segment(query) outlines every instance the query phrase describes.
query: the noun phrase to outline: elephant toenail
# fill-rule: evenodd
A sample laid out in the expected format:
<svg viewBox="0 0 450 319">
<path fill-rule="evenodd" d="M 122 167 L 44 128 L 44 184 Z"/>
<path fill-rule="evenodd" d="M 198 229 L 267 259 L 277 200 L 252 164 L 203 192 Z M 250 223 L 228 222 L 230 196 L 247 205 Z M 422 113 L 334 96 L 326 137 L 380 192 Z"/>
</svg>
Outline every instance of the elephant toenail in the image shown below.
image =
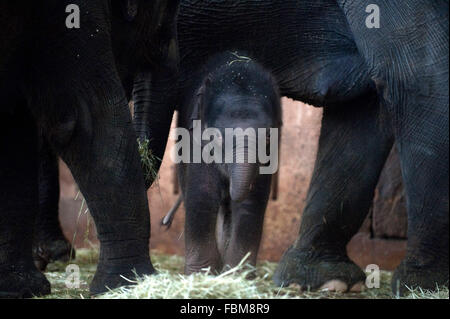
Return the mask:
<svg viewBox="0 0 450 319">
<path fill-rule="evenodd" d="M 349 289 L 348 288 L 347 284 L 339 280 L 331 280 L 324 284 L 319 290 L 322 291 L 334 292 L 343 293 L 347 291 Z"/>
<path fill-rule="evenodd" d="M 359 282 L 352 286 L 352 289 L 351 287 L 350 292 L 358 293 L 363 292 L 365 291 L 366 287 L 364 283 L 363 282 Z"/>
</svg>

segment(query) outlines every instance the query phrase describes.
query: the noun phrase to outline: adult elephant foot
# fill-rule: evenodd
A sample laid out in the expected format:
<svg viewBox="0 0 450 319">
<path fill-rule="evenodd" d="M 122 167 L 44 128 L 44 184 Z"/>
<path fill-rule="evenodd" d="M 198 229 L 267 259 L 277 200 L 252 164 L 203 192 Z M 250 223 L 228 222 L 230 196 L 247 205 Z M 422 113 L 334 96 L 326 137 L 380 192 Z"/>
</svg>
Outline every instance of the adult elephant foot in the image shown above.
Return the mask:
<svg viewBox="0 0 450 319">
<path fill-rule="evenodd" d="M 324 290 L 338 292 L 358 292 L 362 290 L 364 286 L 365 276 L 364 272 L 345 255 L 338 255 L 333 252 L 332 254 L 325 251 L 304 251 L 291 247 L 283 256 L 275 272 L 273 279 L 276 285 L 283 287 L 287 287 L 291 285 L 299 286 L 301 290 Z"/>
<path fill-rule="evenodd" d="M 392 291 L 395 295 L 402 296 L 406 295 L 412 289 L 420 288 L 423 290 L 435 291 L 435 290 L 444 286 L 449 287 L 449 273 L 448 262 L 438 265 L 421 265 L 416 262 L 405 259 L 399 266 L 394 273 L 391 284 Z"/>
<path fill-rule="evenodd" d="M 150 261 L 143 261 L 139 262 L 134 262 L 131 271 L 128 262 L 122 266 L 107 266 L 101 263 L 99 263 L 96 273 L 90 286 L 90 294 L 93 296 L 99 295 L 107 292 L 112 289 L 119 288 L 117 287 L 131 286 L 136 284 L 136 279 L 148 275 L 156 274 L 156 272 Z"/>
<path fill-rule="evenodd" d="M 44 275 L 32 266 L 27 267 L 25 266 L 14 266 L 10 266 L 0 270 L 0 298 L 31 298 L 37 296 L 43 296 L 51 293 L 51 288 L 49 282 Z"/>
<path fill-rule="evenodd" d="M 49 263 L 58 261 L 65 262 L 69 262 L 70 260 L 74 260 L 76 256 L 76 252 L 72 245 L 64 238 L 57 238 L 59 239 L 47 240 L 43 240 L 33 243 L 33 259 L 36 266 L 39 270 L 44 271 Z"/>
</svg>

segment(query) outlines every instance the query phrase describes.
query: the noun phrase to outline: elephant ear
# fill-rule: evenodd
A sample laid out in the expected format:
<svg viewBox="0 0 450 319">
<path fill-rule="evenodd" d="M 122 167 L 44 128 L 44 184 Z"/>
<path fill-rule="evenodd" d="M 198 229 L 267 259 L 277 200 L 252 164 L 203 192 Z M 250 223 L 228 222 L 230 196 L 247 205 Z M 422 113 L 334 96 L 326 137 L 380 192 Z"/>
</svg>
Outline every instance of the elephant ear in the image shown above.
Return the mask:
<svg viewBox="0 0 450 319">
<path fill-rule="evenodd" d="M 194 129 L 194 121 L 198 120 L 202 120 L 203 110 L 204 109 L 205 97 L 209 84 L 210 86 L 211 80 L 210 76 L 207 76 L 200 87 L 197 91 L 194 97 L 193 104 L 193 109 L 190 120 L 190 127 L 189 125 L 190 130 Z"/>
<path fill-rule="evenodd" d="M 133 21 L 136 17 L 138 13 L 139 5 L 140 0 L 122 0 L 122 11 L 125 18 L 125 19 L 129 22 Z"/>
</svg>

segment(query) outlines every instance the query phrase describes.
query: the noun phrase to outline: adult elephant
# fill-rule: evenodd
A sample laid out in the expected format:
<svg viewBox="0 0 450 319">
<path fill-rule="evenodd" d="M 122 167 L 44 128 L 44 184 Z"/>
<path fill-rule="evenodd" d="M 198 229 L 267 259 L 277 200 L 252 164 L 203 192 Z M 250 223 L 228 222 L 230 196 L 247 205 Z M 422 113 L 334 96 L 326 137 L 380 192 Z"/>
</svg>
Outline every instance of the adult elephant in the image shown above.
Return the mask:
<svg viewBox="0 0 450 319">
<path fill-rule="evenodd" d="M 380 172 L 395 141 L 399 151 L 407 197 L 408 215 L 408 242 L 407 255 L 394 274 L 392 285 L 393 291 L 406 292 L 406 286 L 433 289 L 438 284 L 448 285 L 449 247 L 448 167 L 448 111 L 448 1 L 442 0 L 427 2 L 417 0 L 405 1 L 371 0 L 315 0 L 253 1 L 231 0 L 218 1 L 200 0 L 186 0 L 181 3 L 178 27 L 181 57 L 181 74 L 178 104 L 189 103 L 185 98 L 196 84 L 191 75 L 212 55 L 223 50 L 246 50 L 276 76 L 282 95 L 324 108 L 319 149 L 298 238 L 283 256 L 273 279 L 279 285 L 298 284 L 302 287 L 316 289 L 322 287 L 332 290 L 359 290 L 366 274 L 347 258 L 346 245 L 360 227 L 369 209 Z M 151 92 L 154 102 L 149 109 L 137 99 L 137 108 L 146 110 L 148 114 L 139 113 L 134 119 L 143 139 L 150 138 L 149 146 L 158 158 L 163 154 L 173 110 L 172 105 L 158 104 L 159 88 Z M 381 28 L 372 28 L 372 19 L 379 9 Z"/>
<path fill-rule="evenodd" d="M 178 10 L 179 0 L 156 0 L 150 5 L 140 5 L 140 0 L 127 1 L 123 0 L 113 3 L 112 10 L 116 18 L 112 20 L 112 32 L 114 36 L 112 44 L 114 57 L 120 62 L 117 66 L 117 71 L 124 87 L 127 100 L 132 98 L 134 80 L 154 78 L 153 83 L 172 81 L 177 75 L 179 58 L 176 31 L 176 17 Z M 58 157 L 47 141 L 43 132 L 39 142 L 39 208 L 36 220 L 33 244 L 33 256 L 35 263 L 39 270 L 45 270 L 48 264 L 56 260 L 65 261 L 75 257 L 75 250 L 63 234 L 58 217 L 59 189 Z M 172 98 L 173 93 L 169 92 L 166 98 Z M 144 170 L 149 167 L 143 165 Z M 144 58 L 145 64 L 141 62 Z"/>
<path fill-rule="evenodd" d="M 0 297 L 40 295 L 50 293 L 50 285 L 43 274 L 33 265 L 32 246 L 34 219 L 39 206 L 38 193 L 38 130 L 43 132 L 51 147 L 68 164 L 86 199 L 96 224 L 101 245 L 99 264 L 91 286 L 91 293 L 96 294 L 127 283 L 121 276 L 151 274 L 154 270 L 150 259 L 148 246 L 150 234 L 148 208 L 135 137 L 128 108 L 127 96 L 131 95 L 133 75 L 139 72 L 161 72 L 162 68 L 177 64 L 170 61 L 175 35 L 173 26 L 178 4 L 177 0 L 144 1 L 130 0 L 119 1 L 50 0 L 43 2 L 22 3 L 9 1 L 0 3 L 0 146 L 2 154 L 0 161 Z"/>
</svg>

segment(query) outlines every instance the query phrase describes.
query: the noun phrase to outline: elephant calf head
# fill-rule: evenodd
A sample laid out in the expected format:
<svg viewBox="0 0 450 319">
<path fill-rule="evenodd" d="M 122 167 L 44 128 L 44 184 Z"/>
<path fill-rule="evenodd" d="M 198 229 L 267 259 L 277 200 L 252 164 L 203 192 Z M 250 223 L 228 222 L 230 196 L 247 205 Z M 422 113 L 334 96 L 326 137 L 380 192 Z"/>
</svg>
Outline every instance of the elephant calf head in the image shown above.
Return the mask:
<svg viewBox="0 0 450 319">
<path fill-rule="evenodd" d="M 213 57 L 206 65 L 202 83 L 195 96 L 192 119 L 202 119 L 202 126 L 215 136 L 212 142 L 216 149 L 221 149 L 223 164 L 221 168 L 229 180 L 229 195 L 233 201 L 240 202 L 246 199 L 249 191 L 253 188 L 256 177 L 260 174 L 273 174 L 276 170 L 266 169 L 270 161 L 278 162 L 278 130 L 281 125 L 281 115 L 280 98 L 276 82 L 270 73 L 257 63 L 243 53 L 230 52 Z M 270 155 L 277 155 L 268 160 L 267 153 L 270 149 Z"/>
</svg>

